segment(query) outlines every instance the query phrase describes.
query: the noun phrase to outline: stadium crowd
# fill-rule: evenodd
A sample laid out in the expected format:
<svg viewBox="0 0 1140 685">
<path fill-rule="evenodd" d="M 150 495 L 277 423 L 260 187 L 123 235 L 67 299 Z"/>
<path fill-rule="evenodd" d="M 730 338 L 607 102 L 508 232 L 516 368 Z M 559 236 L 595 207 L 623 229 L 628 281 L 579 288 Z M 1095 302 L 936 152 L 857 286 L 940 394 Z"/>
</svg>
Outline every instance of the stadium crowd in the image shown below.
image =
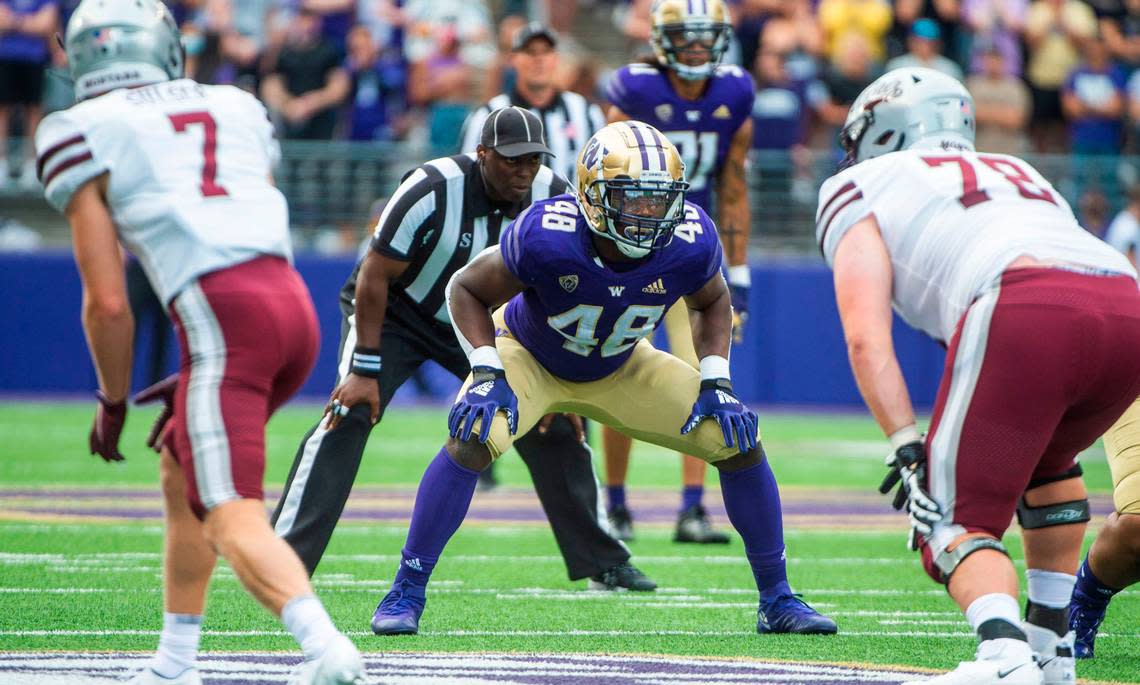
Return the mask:
<svg viewBox="0 0 1140 685">
<path fill-rule="evenodd" d="M 835 135 L 856 95 L 884 70 L 905 65 L 928 65 L 964 81 L 977 100 L 978 147 L 995 152 L 1071 153 L 1073 159 L 1063 193 L 1088 208 L 1083 215 L 1095 231 L 1102 232 L 1136 175 L 1118 156 L 1140 151 L 1140 0 L 731 0 L 735 37 L 727 61 L 748 67 L 755 78 L 754 148 L 797 168 L 789 195 L 812 201 L 815 189 L 808 150 L 832 150 Z M 455 150 L 467 114 L 499 92 L 512 92 L 516 78 L 511 38 L 529 20 L 542 20 L 559 36 L 555 86 L 601 103 L 607 76 L 621 63 L 648 54 L 650 0 L 169 0 L 169 5 L 182 30 L 189 76 L 201 82 L 235 84 L 258 95 L 268 105 L 282 139 L 408 141 L 443 151 Z M 78 0 L 0 0 L 0 147 L 8 156 L 8 183 L 33 189 L 37 185 L 29 145 L 23 154 L 8 144 L 9 133 L 30 135 L 43 113 L 70 105 L 70 85 L 59 69 L 66 60 L 56 40 Z"/>
<path fill-rule="evenodd" d="M 1135 150 L 1140 109 L 1140 0 L 732 0 L 735 42 L 729 61 L 750 67 L 758 85 L 755 148 L 785 148 L 810 141 L 813 121 L 832 127 L 841 123 L 854 96 L 882 70 L 905 65 L 927 65 L 964 80 L 979 100 L 980 141 L 986 149 L 1056 151 L 1103 155 L 1117 152 L 1125 140 Z M 603 57 L 632 57 L 646 48 L 650 0 L 576 2 L 563 0 L 170 0 L 168 4 L 181 24 L 190 76 L 201 82 L 236 84 L 258 94 L 275 111 L 284 138 L 389 140 L 427 134 L 433 143 L 454 145 L 457 128 L 469 110 L 514 83 L 510 57 L 511 36 L 528 18 L 544 20 L 566 37 L 560 85 L 597 101 L 607 72 L 591 45 L 573 40 L 576 14 L 604 6 L 614 21 L 607 37 L 614 49 Z M 21 105 L 31 113 L 25 125 L 34 126 L 37 104 L 52 110 L 66 105 L 67 83 L 55 84 L 44 74 L 65 59 L 53 38 L 64 26 L 77 0 L 0 0 L 0 82 L 4 114 Z M 1032 141 L 1022 139 L 1029 121 Z"/>
</svg>

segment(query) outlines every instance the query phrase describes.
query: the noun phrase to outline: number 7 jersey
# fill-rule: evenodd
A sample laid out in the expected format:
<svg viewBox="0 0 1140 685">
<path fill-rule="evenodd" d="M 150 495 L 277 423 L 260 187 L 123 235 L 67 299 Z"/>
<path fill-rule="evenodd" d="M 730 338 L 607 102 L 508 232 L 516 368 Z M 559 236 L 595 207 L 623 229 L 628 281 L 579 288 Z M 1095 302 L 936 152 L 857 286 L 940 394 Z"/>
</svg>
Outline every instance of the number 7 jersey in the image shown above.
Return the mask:
<svg viewBox="0 0 1140 685">
<path fill-rule="evenodd" d="M 37 169 L 49 203 L 64 213 L 75 192 L 90 180 L 110 171 L 107 200 L 121 241 L 137 256 L 161 299 L 166 304 L 196 277 L 267 254 L 291 259 L 286 200 L 269 179 L 280 153 L 264 108 L 253 96 L 231 86 L 206 86 L 184 79 L 131 89 L 119 89 L 47 116 L 36 131 Z"/>
<path fill-rule="evenodd" d="M 685 221 L 677 226 L 671 243 L 642 259 L 615 265 L 604 263 L 595 252 L 588 227 L 573 196 L 568 194 L 533 203 L 501 234 L 499 248 L 508 270 L 528 288 L 508 302 L 504 319 L 513 336 L 553 375 L 574 382 L 594 381 L 612 373 L 628 359 L 635 345 L 654 331 L 666 310 L 680 298 L 694 293 L 719 274 L 722 253 L 714 224 L 698 206 L 685 202 Z"/>
<path fill-rule="evenodd" d="M 1110 272 L 1136 274 L 1124 256 L 1081 228 L 1065 200 L 1031 165 L 1016 157 L 967 151 L 905 150 L 864 161 L 831 177 L 821 187 L 816 218 L 816 237 L 828 265 L 833 265 L 837 248 L 846 232 L 863 218 L 874 214 L 892 263 L 894 308 L 906 322 L 942 342 L 949 341 L 964 311 L 1018 256 L 1027 255 L 1045 262 L 1062 262 Z"/>
</svg>

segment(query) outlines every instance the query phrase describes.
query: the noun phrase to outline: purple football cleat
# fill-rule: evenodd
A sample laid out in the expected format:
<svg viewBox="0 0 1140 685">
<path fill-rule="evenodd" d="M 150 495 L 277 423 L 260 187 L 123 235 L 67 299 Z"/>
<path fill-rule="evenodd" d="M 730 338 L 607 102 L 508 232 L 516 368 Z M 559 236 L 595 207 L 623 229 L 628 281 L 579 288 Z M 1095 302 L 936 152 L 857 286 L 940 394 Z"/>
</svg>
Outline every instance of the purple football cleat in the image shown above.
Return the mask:
<svg viewBox="0 0 1140 685">
<path fill-rule="evenodd" d="M 418 633 L 419 621 L 426 603 L 426 587 L 414 583 L 406 578 L 396 583 L 379 604 L 372 617 L 371 628 L 376 635 L 413 635 Z"/>
<path fill-rule="evenodd" d="M 783 594 L 771 600 L 761 600 L 758 613 L 757 633 L 830 634 L 834 634 L 838 631 L 835 621 L 821 614 L 812 608 L 797 595 L 791 594 Z"/>
</svg>

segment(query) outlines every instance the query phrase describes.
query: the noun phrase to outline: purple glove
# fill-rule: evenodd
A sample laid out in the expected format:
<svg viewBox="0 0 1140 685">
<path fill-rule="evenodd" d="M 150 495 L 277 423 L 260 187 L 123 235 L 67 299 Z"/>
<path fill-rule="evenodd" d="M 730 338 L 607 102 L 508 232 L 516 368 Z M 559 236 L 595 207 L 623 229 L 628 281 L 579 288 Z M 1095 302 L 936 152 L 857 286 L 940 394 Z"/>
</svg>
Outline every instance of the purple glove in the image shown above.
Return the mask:
<svg viewBox="0 0 1140 685">
<path fill-rule="evenodd" d="M 163 403 L 163 407 L 153 425 L 147 440 L 147 445 L 157 452 L 161 452 L 161 439 L 165 432 L 166 427 L 173 414 L 174 395 L 177 389 L 178 374 L 172 374 L 161 381 L 140 391 L 133 399 L 133 404 L 142 405 L 161 400 Z"/>
<path fill-rule="evenodd" d="M 756 414 L 741 403 L 734 393 L 730 382 L 726 379 L 711 379 L 701 381 L 700 391 L 689 418 L 681 430 L 681 434 L 687 434 L 696 428 L 702 420 L 713 417 L 721 428 L 726 446 L 731 447 L 735 446 L 743 453 L 757 447 L 758 420 Z"/>
<path fill-rule="evenodd" d="M 120 453 L 118 445 L 125 420 L 127 408 L 125 401 L 113 402 L 100 390 L 96 392 L 98 405 L 92 428 L 89 435 L 89 446 L 92 455 L 97 454 L 106 462 L 118 462 L 124 460 L 124 456 Z"/>
<path fill-rule="evenodd" d="M 514 435 L 517 430 L 518 411 L 516 395 L 507 382 L 504 370 L 485 366 L 477 366 L 472 369 L 473 380 L 466 392 L 453 406 L 448 418 L 449 434 L 466 443 L 471 437 L 476 419 L 481 421 L 481 426 L 478 441 L 485 444 L 489 436 L 492 421 L 498 411 L 503 411 L 507 417 L 510 434 Z"/>
</svg>

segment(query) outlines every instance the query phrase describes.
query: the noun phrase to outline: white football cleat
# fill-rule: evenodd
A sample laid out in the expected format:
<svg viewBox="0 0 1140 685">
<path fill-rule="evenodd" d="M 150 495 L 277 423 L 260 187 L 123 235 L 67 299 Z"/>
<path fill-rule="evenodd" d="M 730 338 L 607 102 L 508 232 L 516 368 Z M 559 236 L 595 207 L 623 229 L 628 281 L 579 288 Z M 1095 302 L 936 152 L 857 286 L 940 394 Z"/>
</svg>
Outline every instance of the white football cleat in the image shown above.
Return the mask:
<svg viewBox="0 0 1140 685">
<path fill-rule="evenodd" d="M 1051 630 L 1027 622 L 1022 624 L 1022 628 L 1026 633 L 1029 643 L 1042 670 L 1044 685 L 1074 685 L 1076 681 L 1074 649 L 1075 632 L 1071 631 L 1061 637 Z"/>
<path fill-rule="evenodd" d="M 345 636 L 338 634 L 329 644 L 320 657 L 305 661 L 298 665 L 290 676 L 288 685 L 367 685 L 362 657 L 353 643 Z"/>
<path fill-rule="evenodd" d="M 128 681 L 127 685 L 203 685 L 198 669 L 192 667 L 185 670 L 172 678 L 167 678 L 160 675 L 148 666 L 137 673 Z"/>
<path fill-rule="evenodd" d="M 1001 638 L 982 643 L 978 650 L 979 659 L 971 662 L 962 662 L 955 670 L 928 680 L 910 681 L 903 685 L 1043 685 L 1043 675 L 1034 658 L 1032 650 L 1026 642 L 1009 638 Z"/>
</svg>

